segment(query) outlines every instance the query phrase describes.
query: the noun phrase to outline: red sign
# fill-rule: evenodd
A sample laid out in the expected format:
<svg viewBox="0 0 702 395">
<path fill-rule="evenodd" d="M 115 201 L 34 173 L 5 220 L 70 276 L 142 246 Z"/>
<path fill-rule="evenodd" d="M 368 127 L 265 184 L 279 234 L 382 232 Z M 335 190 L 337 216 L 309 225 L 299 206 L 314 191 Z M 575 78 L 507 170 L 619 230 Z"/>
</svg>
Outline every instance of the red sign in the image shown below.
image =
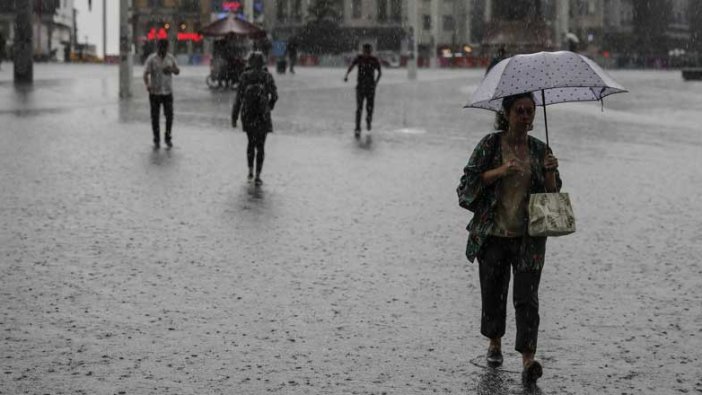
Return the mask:
<svg viewBox="0 0 702 395">
<path fill-rule="evenodd" d="M 223 1 L 222 4 L 222 10 L 235 12 L 241 7 L 241 3 L 238 1 Z"/>
<path fill-rule="evenodd" d="M 177 40 L 180 41 L 191 41 L 198 42 L 203 40 L 203 36 L 197 33 L 182 32 L 178 32 L 180 33 L 177 33 Z"/>
<path fill-rule="evenodd" d="M 167 39 L 168 35 L 167 31 L 163 28 L 160 28 L 157 32 L 156 28 L 151 28 L 147 35 L 147 39 L 153 41 L 151 40 L 156 40 Z"/>
<path fill-rule="evenodd" d="M 168 34 L 165 28 L 159 28 L 157 31 L 156 28 L 151 28 L 146 37 L 150 41 L 165 39 L 168 39 Z M 179 32 L 176 37 L 178 41 L 191 41 L 198 42 L 203 40 L 203 36 L 200 34 L 192 32 Z"/>
</svg>

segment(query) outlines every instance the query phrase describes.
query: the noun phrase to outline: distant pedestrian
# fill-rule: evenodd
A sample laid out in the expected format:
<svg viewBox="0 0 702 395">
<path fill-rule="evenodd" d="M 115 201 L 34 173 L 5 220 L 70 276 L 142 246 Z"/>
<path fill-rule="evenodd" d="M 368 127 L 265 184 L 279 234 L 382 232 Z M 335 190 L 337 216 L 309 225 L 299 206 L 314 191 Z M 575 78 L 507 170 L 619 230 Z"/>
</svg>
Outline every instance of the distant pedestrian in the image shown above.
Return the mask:
<svg viewBox="0 0 702 395">
<path fill-rule="evenodd" d="M 504 46 L 500 46 L 495 57 L 492 58 L 491 61 L 486 70 L 486 74 L 497 64 L 501 61 L 505 59 L 506 55 L 506 50 Z"/>
<path fill-rule="evenodd" d="M 504 98 L 502 104 L 504 112 L 503 122 L 496 126 L 500 131 L 486 135 L 474 149 L 457 189 L 459 205 L 475 214 L 468 225 L 469 236 L 465 255 L 471 262 L 478 258 L 482 304 L 481 333 L 490 339 L 486 360 L 492 366 L 500 366 L 503 361 L 501 339 L 505 333 L 506 319 L 506 304 L 510 279 L 510 269 L 514 275 L 513 295 L 516 323 L 516 336 L 515 349 L 522 354 L 523 378 L 533 382 L 542 375 L 542 365 L 534 358 L 537 347 L 539 320 L 538 292 L 545 252 L 546 237 L 529 237 L 527 230 L 529 194 L 560 191 L 561 181 L 557 168 L 559 163 L 545 143 L 527 134 L 534 120 L 535 102 L 531 92 Z"/>
<path fill-rule="evenodd" d="M 2 63 L 5 59 L 6 55 L 6 40 L 3 32 L 1 30 L 0 33 L 0 71 L 2 68 Z"/>
<path fill-rule="evenodd" d="M 289 67 L 290 73 L 294 74 L 295 72 L 294 68 L 296 64 L 298 55 L 298 46 L 297 39 L 293 38 L 288 42 L 287 49 L 287 53 L 289 61 Z"/>
<path fill-rule="evenodd" d="M 355 66 L 358 66 L 356 93 L 356 124 L 354 132 L 356 138 L 360 137 L 361 129 L 361 121 L 362 111 L 364 100 L 366 103 L 366 122 L 367 130 L 371 131 L 371 126 L 374 107 L 374 102 L 376 87 L 378 82 L 382 75 L 381 66 L 378 58 L 372 55 L 372 46 L 369 44 L 364 44 L 362 53 L 355 58 L 349 67 L 344 78 L 345 83 L 348 81 L 348 76 Z"/>
<path fill-rule="evenodd" d="M 160 107 L 163 106 L 166 120 L 166 130 L 164 138 L 166 144 L 168 148 L 172 147 L 173 102 L 172 81 L 172 74 L 178 75 L 180 70 L 173 55 L 168 52 L 168 40 L 159 40 L 157 46 L 157 52 L 149 55 L 145 61 L 143 79 L 149 93 L 150 109 L 153 135 L 154 149 L 160 148 Z"/>
<path fill-rule="evenodd" d="M 493 57 L 491 61 L 486 70 L 485 74 L 489 73 L 490 70 L 501 61 L 505 59 L 506 55 L 506 51 L 504 45 L 500 46 L 495 57 Z M 500 114 L 499 112 L 495 114 L 495 125 L 499 124 L 501 121 L 501 112 Z"/>
<path fill-rule="evenodd" d="M 264 55 L 259 52 L 254 52 L 249 56 L 247 69 L 242 74 L 238 87 L 235 101 L 232 111 L 232 127 L 236 128 L 239 116 L 241 112 L 242 128 L 247 135 L 248 141 L 247 151 L 248 177 L 249 182 L 254 181 L 256 186 L 262 185 L 261 174 L 264 158 L 264 148 L 267 134 L 273 131 L 271 113 L 278 99 L 277 90 L 273 77 L 268 71 L 265 65 Z M 254 162 L 256 166 L 254 179 Z"/>
</svg>

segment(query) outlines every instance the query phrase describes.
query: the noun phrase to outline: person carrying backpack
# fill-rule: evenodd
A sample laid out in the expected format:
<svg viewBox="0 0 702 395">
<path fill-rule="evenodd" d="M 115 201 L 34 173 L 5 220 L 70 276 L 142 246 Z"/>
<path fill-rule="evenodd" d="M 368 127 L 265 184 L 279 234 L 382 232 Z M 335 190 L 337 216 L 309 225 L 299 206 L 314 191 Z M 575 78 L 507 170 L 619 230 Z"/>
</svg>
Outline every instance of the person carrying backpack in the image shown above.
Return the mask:
<svg viewBox="0 0 702 395">
<path fill-rule="evenodd" d="M 273 132 L 271 117 L 271 113 L 278 98 L 276 85 L 272 76 L 265 66 L 263 54 L 259 52 L 254 52 L 249 56 L 247 69 L 241 75 L 232 112 L 232 127 L 236 128 L 240 112 L 243 131 L 247 133 L 248 141 L 247 152 L 248 170 L 248 181 L 254 181 L 256 186 L 260 186 L 263 182 L 260 177 L 264 158 L 264 147 L 267 133 Z M 254 160 L 256 165 L 254 178 Z"/>
</svg>

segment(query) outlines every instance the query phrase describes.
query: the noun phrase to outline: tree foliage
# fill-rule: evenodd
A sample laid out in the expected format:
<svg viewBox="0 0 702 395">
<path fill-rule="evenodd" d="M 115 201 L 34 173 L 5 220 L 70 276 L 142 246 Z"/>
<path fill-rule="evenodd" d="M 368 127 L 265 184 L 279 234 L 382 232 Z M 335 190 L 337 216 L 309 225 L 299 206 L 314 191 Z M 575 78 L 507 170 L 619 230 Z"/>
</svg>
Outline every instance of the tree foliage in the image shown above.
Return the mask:
<svg viewBox="0 0 702 395">
<path fill-rule="evenodd" d="M 643 55 L 658 55 L 667 54 L 668 44 L 666 33 L 669 27 L 671 19 L 671 5 L 669 0 L 648 0 L 635 3 L 633 18 L 633 24 L 635 39 L 635 45 Z"/>
<path fill-rule="evenodd" d="M 327 20 L 335 22 L 339 22 L 342 18 L 343 14 L 342 8 L 343 6 L 343 2 L 336 0 L 315 0 L 308 8 L 309 21 L 318 21 Z"/>
<path fill-rule="evenodd" d="M 339 23 L 343 17 L 342 2 L 338 0 L 315 0 L 308 9 L 309 18 L 303 30 L 296 38 L 300 44 L 301 49 L 309 53 L 318 54 L 337 54 L 348 50 L 350 46 L 346 33 L 339 25 Z"/>
<path fill-rule="evenodd" d="M 688 16 L 688 20 L 690 28 L 690 36 L 689 49 L 702 53 L 702 1 L 692 1 L 689 3 Z"/>
</svg>

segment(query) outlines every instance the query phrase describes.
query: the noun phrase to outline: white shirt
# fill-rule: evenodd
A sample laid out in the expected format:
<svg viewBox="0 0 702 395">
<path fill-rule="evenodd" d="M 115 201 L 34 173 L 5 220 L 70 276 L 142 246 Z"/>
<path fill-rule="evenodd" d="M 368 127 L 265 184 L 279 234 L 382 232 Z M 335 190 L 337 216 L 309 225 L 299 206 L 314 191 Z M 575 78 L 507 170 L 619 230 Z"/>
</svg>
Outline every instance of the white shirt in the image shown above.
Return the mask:
<svg viewBox="0 0 702 395">
<path fill-rule="evenodd" d="M 144 75 L 149 74 L 150 76 L 150 94 L 165 95 L 172 94 L 172 73 L 166 74 L 162 71 L 166 67 L 170 67 L 172 68 L 177 66 L 174 56 L 168 53 L 162 59 L 157 53 L 153 53 L 145 60 L 144 71 Z"/>
</svg>

